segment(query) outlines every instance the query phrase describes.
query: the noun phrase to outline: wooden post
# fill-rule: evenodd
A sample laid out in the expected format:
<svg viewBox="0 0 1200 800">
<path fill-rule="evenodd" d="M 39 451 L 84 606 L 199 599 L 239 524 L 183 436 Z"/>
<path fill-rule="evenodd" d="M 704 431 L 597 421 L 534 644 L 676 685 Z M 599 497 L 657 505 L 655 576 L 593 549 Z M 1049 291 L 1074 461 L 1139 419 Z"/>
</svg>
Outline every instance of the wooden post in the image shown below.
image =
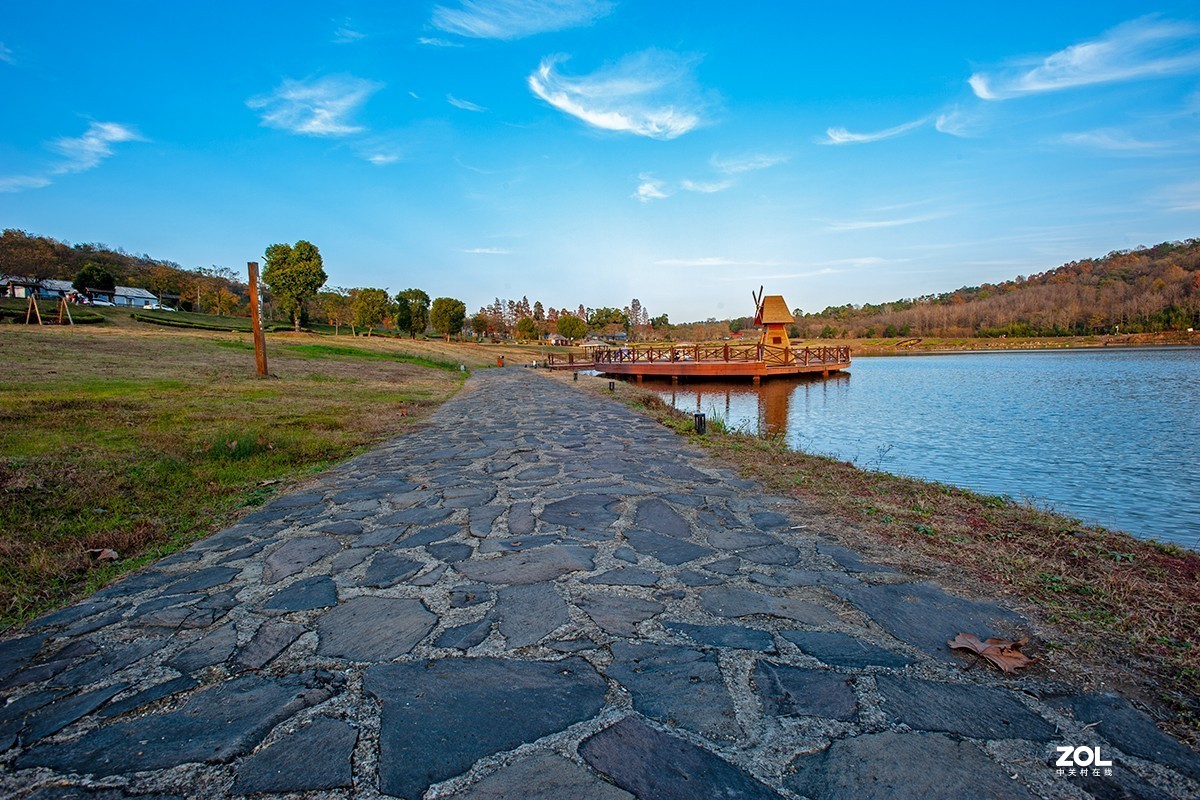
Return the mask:
<svg viewBox="0 0 1200 800">
<path fill-rule="evenodd" d="M 257 375 L 261 377 L 268 376 L 268 368 L 265 344 L 265 335 L 263 329 L 261 314 L 261 306 L 258 287 L 258 262 L 248 262 L 250 304 Z"/>
</svg>

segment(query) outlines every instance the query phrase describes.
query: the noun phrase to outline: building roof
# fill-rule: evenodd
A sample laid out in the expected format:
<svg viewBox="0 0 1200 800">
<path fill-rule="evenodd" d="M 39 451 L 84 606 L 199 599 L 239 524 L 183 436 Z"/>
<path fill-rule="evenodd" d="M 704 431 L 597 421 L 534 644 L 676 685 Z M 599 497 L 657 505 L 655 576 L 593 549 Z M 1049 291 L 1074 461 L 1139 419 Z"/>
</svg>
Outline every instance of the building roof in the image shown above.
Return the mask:
<svg viewBox="0 0 1200 800">
<path fill-rule="evenodd" d="M 132 298 L 137 298 L 157 300 L 157 296 L 143 288 L 135 287 L 130 287 L 116 286 L 114 291 L 115 295 Z"/>
<path fill-rule="evenodd" d="M 795 321 L 793 316 L 790 312 L 782 295 L 772 295 L 763 297 L 762 305 L 755 324 L 789 324 Z"/>
</svg>

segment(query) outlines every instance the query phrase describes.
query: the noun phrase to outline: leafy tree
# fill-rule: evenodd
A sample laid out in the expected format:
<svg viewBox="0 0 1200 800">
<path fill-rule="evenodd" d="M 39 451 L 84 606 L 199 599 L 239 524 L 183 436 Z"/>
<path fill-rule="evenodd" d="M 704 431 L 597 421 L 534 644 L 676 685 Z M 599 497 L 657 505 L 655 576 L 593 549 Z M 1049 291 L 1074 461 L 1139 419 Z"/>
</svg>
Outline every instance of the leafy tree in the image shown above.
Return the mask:
<svg viewBox="0 0 1200 800">
<path fill-rule="evenodd" d="M 76 291 L 83 295 L 90 288 L 111 291 L 115 288 L 116 282 L 115 276 L 105 268 L 97 264 L 89 262 L 79 271 L 72 284 Z"/>
<path fill-rule="evenodd" d="M 537 326 L 533 319 L 527 316 L 523 316 L 518 321 L 516 327 L 518 338 L 526 340 L 537 338 Z"/>
<path fill-rule="evenodd" d="M 650 323 L 651 327 L 656 331 L 667 328 L 670 324 L 668 314 L 664 313 L 656 317 L 651 318 Z"/>
<path fill-rule="evenodd" d="M 466 316 L 466 305 L 461 301 L 453 298 L 439 297 L 434 300 L 431 308 L 430 319 L 434 330 L 447 339 L 462 330 Z"/>
<path fill-rule="evenodd" d="M 559 334 L 571 340 L 575 340 L 581 338 L 586 335 L 588 328 L 588 324 L 582 318 L 567 314 L 561 314 L 556 323 L 556 329 Z"/>
<path fill-rule="evenodd" d="M 353 303 L 354 319 L 356 326 L 367 328 L 367 337 L 371 336 L 374 327 L 380 324 L 386 315 L 390 302 L 390 295 L 385 289 L 371 288 L 359 289 L 355 295 Z"/>
<path fill-rule="evenodd" d="M 393 308 L 394 322 L 398 335 L 402 333 L 410 333 L 412 326 L 412 317 L 410 304 L 397 296 Z"/>
<path fill-rule="evenodd" d="M 340 332 L 340 326 L 344 324 L 350 324 L 352 320 L 352 310 L 348 291 L 344 288 L 330 287 L 325 291 L 321 292 L 317 295 L 316 300 L 323 316 L 328 324 L 335 327 L 335 336 Z"/>
<path fill-rule="evenodd" d="M 482 336 L 488 331 L 488 316 L 482 311 L 472 316 L 471 321 L 471 327 L 476 336 Z"/>
<path fill-rule="evenodd" d="M 427 293 L 420 289 L 410 288 L 399 293 L 396 298 L 397 302 L 402 305 L 407 304 L 409 315 L 408 325 L 401 329 L 409 332 L 411 338 L 415 338 L 417 333 L 423 333 L 429 325 L 430 298 Z"/>
<path fill-rule="evenodd" d="M 265 265 L 262 275 L 263 282 L 268 286 L 278 306 L 290 314 L 296 331 L 300 330 L 301 318 L 306 300 L 315 296 L 327 278 L 318 248 L 308 241 L 300 240 L 293 246 L 280 243 L 269 246 L 265 252 Z"/>
</svg>

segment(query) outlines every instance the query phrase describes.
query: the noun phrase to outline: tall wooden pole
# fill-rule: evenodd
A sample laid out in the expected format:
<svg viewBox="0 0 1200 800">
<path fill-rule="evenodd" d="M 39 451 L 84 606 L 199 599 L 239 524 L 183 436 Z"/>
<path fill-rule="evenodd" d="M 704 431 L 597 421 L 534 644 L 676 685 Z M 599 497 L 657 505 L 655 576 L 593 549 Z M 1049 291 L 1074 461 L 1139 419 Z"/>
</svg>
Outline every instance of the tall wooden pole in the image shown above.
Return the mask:
<svg viewBox="0 0 1200 800">
<path fill-rule="evenodd" d="M 253 335 L 257 373 L 261 378 L 268 375 L 267 360 L 258 285 L 258 262 L 248 262 L 249 286 Z"/>
</svg>

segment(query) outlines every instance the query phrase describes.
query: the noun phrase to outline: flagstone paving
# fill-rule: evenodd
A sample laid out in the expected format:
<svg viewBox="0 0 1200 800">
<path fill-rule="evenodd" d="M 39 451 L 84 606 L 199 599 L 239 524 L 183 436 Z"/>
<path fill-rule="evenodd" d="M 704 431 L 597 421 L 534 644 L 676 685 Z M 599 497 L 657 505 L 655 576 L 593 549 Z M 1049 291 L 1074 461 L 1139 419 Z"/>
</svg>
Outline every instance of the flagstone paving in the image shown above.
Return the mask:
<svg viewBox="0 0 1200 800">
<path fill-rule="evenodd" d="M 961 597 L 869 561 L 825 538 L 786 501 L 720 468 L 677 436 L 627 409 L 525 369 L 481 372 L 419 428 L 355 459 L 207 539 L 0 641 L 0 793 L 17 798 L 337 797 L 606 799 L 729 798 L 1191 797 L 1200 794 L 1200 757 L 1158 729 L 1146 713 L 1118 696 L 1079 693 L 1044 671 L 1006 678 L 947 649 L 946 640 L 965 630 L 982 636 L 1026 633 L 1022 617 L 989 601 Z M 1112 773 L 1054 767 L 1061 745 L 1098 747 Z"/>
</svg>

